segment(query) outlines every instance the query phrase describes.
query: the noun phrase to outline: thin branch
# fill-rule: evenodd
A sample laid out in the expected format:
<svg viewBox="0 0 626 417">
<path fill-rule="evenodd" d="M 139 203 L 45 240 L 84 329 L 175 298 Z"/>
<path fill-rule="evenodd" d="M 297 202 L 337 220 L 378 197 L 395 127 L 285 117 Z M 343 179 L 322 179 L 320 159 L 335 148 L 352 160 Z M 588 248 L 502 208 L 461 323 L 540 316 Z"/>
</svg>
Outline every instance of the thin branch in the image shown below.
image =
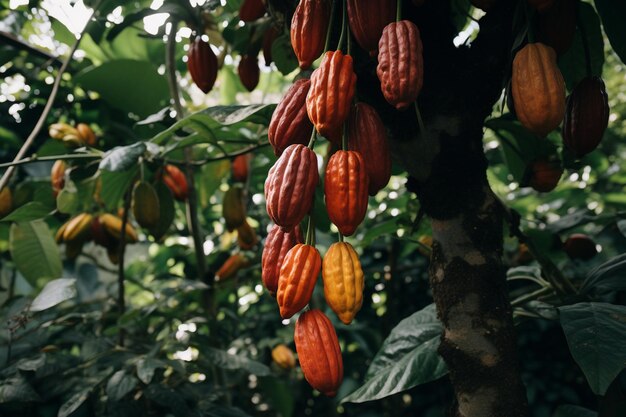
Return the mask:
<svg viewBox="0 0 626 417">
<path fill-rule="evenodd" d="M 189 164 L 196 166 L 201 166 L 208 163 L 231 159 L 237 156 L 243 155 L 254 151 L 265 146 L 269 146 L 269 142 L 264 142 L 259 144 L 244 148 L 234 152 L 216 157 L 212 158 L 203 159 L 203 160 L 190 161 Z M 170 159 L 165 159 L 165 162 L 171 164 L 178 165 L 180 166 L 188 163 L 185 161 Z"/>
<path fill-rule="evenodd" d="M 119 315 L 118 321 L 125 313 L 125 260 L 126 238 L 126 228 L 128 224 L 128 220 L 131 202 L 132 193 L 130 187 L 126 192 L 124 202 L 124 210 L 122 218 L 122 224 L 120 234 L 120 240 L 118 256 L 119 260 L 118 269 L 118 298 L 117 300 Z M 122 347 L 124 346 L 125 338 L 125 331 L 120 325 L 118 336 L 118 345 Z"/>
<path fill-rule="evenodd" d="M 35 155 L 31 157 L 22 159 L 15 162 L 1 163 L 0 168 L 4 168 L 28 164 L 48 161 L 65 160 L 95 159 L 100 159 L 102 155 L 88 154 L 64 154 L 62 155 L 56 155 L 39 157 Z"/>
</svg>

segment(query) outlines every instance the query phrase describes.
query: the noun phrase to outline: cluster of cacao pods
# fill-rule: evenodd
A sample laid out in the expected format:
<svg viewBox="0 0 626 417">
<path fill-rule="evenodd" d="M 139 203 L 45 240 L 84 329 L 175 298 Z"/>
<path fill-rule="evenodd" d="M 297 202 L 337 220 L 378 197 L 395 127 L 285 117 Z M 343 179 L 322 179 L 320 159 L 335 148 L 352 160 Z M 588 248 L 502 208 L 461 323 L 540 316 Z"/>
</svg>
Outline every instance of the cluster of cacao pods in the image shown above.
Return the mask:
<svg viewBox="0 0 626 417">
<path fill-rule="evenodd" d="M 55 123 L 49 126 L 49 134 L 51 138 L 62 142 L 66 145 L 71 147 L 88 146 L 94 146 L 96 143 L 96 136 L 90 126 L 84 123 L 78 123 L 75 127 L 66 123 Z"/>
</svg>

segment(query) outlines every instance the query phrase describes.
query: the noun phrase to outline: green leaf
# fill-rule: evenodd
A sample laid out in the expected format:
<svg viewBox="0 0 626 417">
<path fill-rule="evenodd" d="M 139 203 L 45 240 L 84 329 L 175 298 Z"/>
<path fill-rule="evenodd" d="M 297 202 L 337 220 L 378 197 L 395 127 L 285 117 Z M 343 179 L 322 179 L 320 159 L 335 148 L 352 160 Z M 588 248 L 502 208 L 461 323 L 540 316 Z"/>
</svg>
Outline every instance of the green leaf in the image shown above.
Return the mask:
<svg viewBox="0 0 626 417">
<path fill-rule="evenodd" d="M 198 195 L 201 207 L 210 207 L 210 199 L 219 187 L 223 179 L 230 172 L 230 162 L 226 160 L 206 164 L 202 167 L 198 176 Z"/>
<path fill-rule="evenodd" d="M 19 373 L 16 376 L 0 381 L 0 403 L 19 402 L 25 402 L 42 401 L 37 393 Z"/>
<path fill-rule="evenodd" d="M 292 47 L 290 37 L 288 34 L 284 34 L 276 38 L 271 48 L 272 52 L 272 58 L 278 70 L 284 75 L 286 75 L 298 68 L 298 61 Z"/>
<path fill-rule="evenodd" d="M 597 412 L 579 406 L 571 405 L 563 405 L 558 407 L 552 417 L 597 417 Z"/>
<path fill-rule="evenodd" d="M 61 213 L 67 214 L 71 214 L 77 212 L 80 203 L 80 199 L 78 195 L 78 191 L 73 183 L 71 188 L 66 185 L 59 193 L 56 198 L 57 208 Z"/>
<path fill-rule="evenodd" d="M 136 387 L 137 381 L 133 376 L 128 374 L 123 370 L 119 370 L 112 375 L 107 384 L 106 391 L 107 395 L 111 401 L 119 401 Z"/>
<path fill-rule="evenodd" d="M 100 197 L 108 209 L 117 209 L 118 203 L 126 191 L 127 191 L 134 181 L 138 172 L 138 167 L 136 166 L 131 169 L 132 170 L 119 172 L 102 171 L 101 176 L 102 186 L 100 194 Z"/>
<path fill-rule="evenodd" d="M 606 303 L 591 303 L 585 302 L 559 308 L 560 320 L 572 355 L 582 370 L 593 392 L 598 395 L 604 395 L 608 387 L 626 365 L 626 351 L 623 347 L 626 339 L 626 307 L 613 305 Z"/>
<path fill-rule="evenodd" d="M 259 376 L 265 376 L 270 375 L 271 371 L 266 365 L 239 355 L 234 355 L 222 350 L 211 348 L 206 348 L 203 353 L 205 354 L 207 360 L 214 364 L 214 365 L 225 369 L 234 370 L 244 370 L 252 374 Z"/>
<path fill-rule="evenodd" d="M 37 297 L 33 301 L 30 306 L 30 311 L 35 312 L 42 311 L 52 307 L 62 302 L 75 297 L 77 293 L 76 286 L 76 279 L 64 278 L 53 280 L 47 283 Z"/>
<path fill-rule="evenodd" d="M 106 152 L 99 165 L 100 169 L 113 172 L 118 171 L 124 171 L 137 164 L 139 158 L 145 153 L 147 148 L 145 142 L 139 142 L 126 146 L 119 146 L 114 148 L 107 152 Z"/>
<path fill-rule="evenodd" d="M 57 417 L 68 417 L 73 413 L 88 399 L 91 392 L 93 388 L 89 387 L 82 390 L 76 393 L 69 398 L 60 408 L 58 412 Z"/>
<path fill-rule="evenodd" d="M 613 49 L 624 63 L 626 63 L 626 27 L 623 22 L 626 20 L 626 2 L 622 1 L 608 0 L 595 0 L 595 6 L 602 20 L 602 24 Z"/>
<path fill-rule="evenodd" d="M 219 90 L 220 96 L 220 103 L 224 105 L 231 105 L 236 103 L 236 96 L 240 89 L 240 82 L 232 67 L 224 65 L 220 72 L 220 86 Z"/>
<path fill-rule="evenodd" d="M 599 265 L 588 273 L 580 288 L 580 292 L 585 294 L 591 291 L 602 293 L 626 290 L 626 279 L 623 278 L 626 274 L 626 254 L 622 254 L 611 259 L 603 264 Z"/>
<path fill-rule="evenodd" d="M 29 221 L 43 218 L 47 216 L 54 208 L 37 201 L 27 203 L 20 207 L 14 210 L 8 215 L 1 219 L 0 221 L 4 222 L 25 221 Z"/>
<path fill-rule="evenodd" d="M 15 223 L 11 226 L 10 233 L 10 250 L 12 258 L 15 263 L 17 268 L 28 281 L 33 285 L 39 278 L 47 278 L 52 279 L 60 277 L 62 270 L 62 264 L 58 248 L 46 223 L 41 220 L 36 221 Z"/>
<path fill-rule="evenodd" d="M 156 369 L 162 368 L 166 368 L 168 366 L 164 362 L 155 358 L 147 357 L 148 358 L 143 358 L 138 361 L 136 366 L 137 370 L 137 375 L 140 380 L 145 384 L 149 384 L 153 377 Z"/>
<path fill-rule="evenodd" d="M 145 396 L 158 404 L 168 408 L 176 416 L 185 417 L 191 415 L 191 411 L 185 401 L 184 397 L 175 390 L 151 383 L 144 391 Z"/>
</svg>

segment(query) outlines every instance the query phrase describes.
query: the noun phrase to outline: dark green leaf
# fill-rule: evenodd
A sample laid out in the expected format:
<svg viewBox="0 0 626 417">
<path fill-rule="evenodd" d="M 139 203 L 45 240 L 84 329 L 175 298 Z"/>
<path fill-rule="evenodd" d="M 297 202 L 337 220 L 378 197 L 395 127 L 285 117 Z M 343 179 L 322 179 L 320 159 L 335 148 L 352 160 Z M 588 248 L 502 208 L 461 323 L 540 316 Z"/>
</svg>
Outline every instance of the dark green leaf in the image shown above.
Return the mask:
<svg viewBox="0 0 626 417">
<path fill-rule="evenodd" d="M 579 406 L 571 405 L 563 405 L 558 407 L 552 417 L 597 417 L 597 412 Z"/>
<path fill-rule="evenodd" d="M 145 384 L 149 384 L 153 377 L 156 369 L 162 368 L 166 368 L 168 366 L 164 362 L 155 358 L 147 357 L 139 360 L 136 365 L 138 378 Z"/>
<path fill-rule="evenodd" d="M 137 381 L 133 376 L 128 374 L 123 370 L 119 370 L 112 375 L 107 384 L 106 391 L 107 395 L 111 401 L 119 401 L 136 387 Z"/>
<path fill-rule="evenodd" d="M 62 270 L 61 260 L 58 248 L 46 223 L 41 220 L 36 221 L 15 223 L 11 226 L 10 233 L 10 249 L 12 258 L 15 263 L 17 268 L 28 281 L 33 285 L 38 279 L 45 278 L 53 279 L 60 277 Z"/>
<path fill-rule="evenodd" d="M 50 308 L 62 302 L 75 297 L 77 292 L 76 289 L 76 279 L 61 278 L 50 281 L 46 284 L 42 290 L 33 301 L 30 306 L 30 311 L 37 312 Z"/>
<path fill-rule="evenodd" d="M 123 195 L 127 191 L 134 181 L 138 172 L 138 167 L 136 166 L 128 171 L 116 172 L 106 171 L 102 171 L 101 176 L 102 187 L 101 188 L 100 197 L 108 209 L 113 209 L 117 208 L 119 202 Z"/>
<path fill-rule="evenodd" d="M 23 221 L 29 221 L 44 218 L 55 209 L 35 200 L 34 202 L 27 203 L 20 207 L 14 210 L 8 215 L 1 219 L 0 220 L 4 222 Z"/>
<path fill-rule="evenodd" d="M 298 61 L 292 47 L 290 37 L 288 34 L 283 34 L 275 39 L 271 48 L 272 54 L 272 58 L 278 70 L 284 75 L 286 75 L 298 68 Z"/>
<path fill-rule="evenodd" d="M 37 393 L 20 374 L 16 375 L 16 376 L 0 381 L 0 403 L 17 402 L 25 402 L 40 401 L 40 397 Z"/>
<path fill-rule="evenodd" d="M 595 0 L 595 6 L 602 20 L 602 24 L 613 49 L 624 63 L 626 63 L 626 25 L 623 24 L 626 20 L 626 2 L 611 0 Z"/>
<path fill-rule="evenodd" d="M 136 165 L 139 159 L 146 151 L 146 144 L 143 142 L 138 142 L 131 145 L 116 147 L 105 153 L 105 154 L 100 163 L 99 167 L 100 169 L 113 172 L 126 170 Z"/>
<path fill-rule="evenodd" d="M 579 291 L 584 294 L 593 291 L 601 293 L 626 290 L 626 253 L 613 258 L 601 265 L 595 268 L 588 273 Z"/>
<path fill-rule="evenodd" d="M 179 393 L 173 390 L 159 385 L 151 384 L 144 391 L 147 398 L 169 409 L 176 417 L 185 417 L 190 416 L 191 412 L 184 399 Z"/>
<path fill-rule="evenodd" d="M 89 387 L 82 390 L 76 393 L 69 398 L 60 408 L 58 412 L 57 417 L 68 417 L 74 412 L 88 399 L 91 392 L 93 388 Z"/>
</svg>

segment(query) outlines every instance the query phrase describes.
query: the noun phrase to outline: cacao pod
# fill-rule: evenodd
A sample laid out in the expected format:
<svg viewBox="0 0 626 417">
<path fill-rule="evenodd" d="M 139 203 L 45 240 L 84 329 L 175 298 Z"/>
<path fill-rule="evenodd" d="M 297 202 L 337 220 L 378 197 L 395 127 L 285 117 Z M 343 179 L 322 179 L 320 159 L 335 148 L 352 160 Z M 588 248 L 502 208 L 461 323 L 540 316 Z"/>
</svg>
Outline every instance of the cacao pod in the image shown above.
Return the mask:
<svg viewBox="0 0 626 417">
<path fill-rule="evenodd" d="M 62 141 L 65 144 L 72 146 L 82 146 L 82 141 L 79 133 L 77 129 L 65 123 L 55 123 L 49 126 L 49 135 L 54 139 Z"/>
<path fill-rule="evenodd" d="M 327 138 L 339 130 L 349 115 L 351 103 L 355 93 L 356 81 L 356 76 L 353 70 L 353 64 L 352 57 L 344 54 L 339 50 L 326 52 L 320 65 L 311 76 L 311 86 L 306 99 L 307 112 L 311 121 L 319 133 Z"/>
<path fill-rule="evenodd" d="M 215 274 L 215 280 L 219 282 L 235 276 L 238 272 L 241 269 L 248 265 L 248 261 L 246 257 L 239 253 L 230 256 L 218 270 Z"/>
<path fill-rule="evenodd" d="M 593 76 L 585 78 L 576 85 L 567 101 L 565 116 L 562 133 L 564 145 L 578 158 L 594 151 L 599 144 L 608 125 L 609 113 L 608 97 L 606 92 L 604 83 L 600 77 Z"/>
<path fill-rule="evenodd" d="M 348 149 L 360 153 L 363 159 L 364 164 L 369 180 L 368 193 L 373 196 L 380 190 L 386 186 L 391 176 L 391 168 L 392 164 L 385 127 L 377 112 L 374 108 L 364 103 L 357 103 L 352 109 L 350 119 L 348 141 Z"/>
<path fill-rule="evenodd" d="M 239 247 L 243 250 L 251 250 L 258 243 L 258 239 L 255 231 L 246 220 L 237 230 L 238 234 L 237 242 Z"/>
<path fill-rule="evenodd" d="M 552 7 L 553 3 L 554 4 L 555 0 L 528 0 L 529 5 L 540 12 L 547 10 Z"/>
<path fill-rule="evenodd" d="M 576 30 L 577 12 L 577 0 L 557 0 L 552 7 L 539 14 L 539 38 L 546 44 L 554 48 L 557 54 L 561 55 L 569 49 L 572 44 Z"/>
<path fill-rule="evenodd" d="M 108 213 L 104 213 L 99 216 L 99 221 L 107 233 L 108 233 L 118 240 L 121 240 L 122 223 L 123 223 L 121 218 Z M 133 227 L 127 222 L 125 229 L 125 240 L 129 243 L 133 243 L 137 241 L 138 237 L 137 233 Z"/>
<path fill-rule="evenodd" d="M 283 319 L 289 319 L 305 307 L 309 302 L 314 290 L 317 279 L 321 269 L 322 260 L 320 254 L 314 246 L 298 243 L 288 252 L 283 261 L 280 271 L 276 298 L 280 309 L 280 314 Z"/>
<path fill-rule="evenodd" d="M 556 54 L 553 48 L 540 43 L 533 43 L 525 46 L 514 56 L 512 71 L 512 92 L 515 105 L 515 110 L 518 120 L 530 131 L 539 136 L 544 137 L 558 126 L 563 119 L 565 111 L 565 86 L 564 81 L 556 61 Z"/>
<path fill-rule="evenodd" d="M 273 61 L 272 52 L 272 46 L 279 34 L 279 31 L 272 25 L 265 33 L 263 38 L 262 47 L 262 51 L 264 59 L 265 66 L 269 67 Z"/>
<path fill-rule="evenodd" d="M 233 159 L 231 166 L 231 171 L 232 177 L 234 181 L 246 183 L 249 171 L 249 166 L 250 154 L 244 154 L 238 156 Z"/>
<path fill-rule="evenodd" d="M 107 248 L 107 255 L 111 263 L 116 265 L 119 264 L 119 243 L 115 245 L 115 246 Z"/>
<path fill-rule="evenodd" d="M 302 144 L 295 144 L 286 148 L 284 152 L 269 171 L 265 184 L 265 196 L 268 215 L 274 222 L 285 230 L 292 229 L 301 222 L 305 215 L 310 211 L 315 195 L 315 189 L 319 181 L 316 153 Z"/>
<path fill-rule="evenodd" d="M 306 145 L 309 141 L 313 126 L 307 115 L 306 104 L 306 98 L 311 85 L 311 81 L 307 79 L 300 79 L 291 86 L 275 109 L 270 122 L 268 130 L 268 139 L 274 150 L 275 155 L 280 156 L 286 147 L 293 144 L 301 144 Z"/>
<path fill-rule="evenodd" d="M 51 183 L 54 197 L 56 197 L 61 190 L 63 189 L 65 181 L 65 172 L 67 168 L 67 165 L 64 160 L 58 160 L 54 162 L 51 171 Z"/>
<path fill-rule="evenodd" d="M 55 242 L 60 244 L 64 242 L 63 237 L 65 230 L 65 229 L 67 226 L 68 222 L 65 222 L 58 228 L 56 233 L 55 236 Z"/>
<path fill-rule="evenodd" d="M 12 210 L 13 204 L 13 197 L 12 192 L 8 186 L 5 186 L 0 192 L 0 218 L 4 217 L 9 214 Z"/>
<path fill-rule="evenodd" d="M 335 330 L 330 320 L 320 310 L 314 309 L 302 313 L 296 322 L 294 338 L 300 364 L 306 380 L 315 389 L 330 397 L 335 396 L 343 380 L 343 363 L 341 351 Z"/>
<path fill-rule="evenodd" d="M 238 71 L 239 77 L 243 85 L 247 90 L 251 92 L 255 89 L 259 82 L 260 74 L 257 57 L 253 55 L 246 55 L 242 56 L 238 66 Z"/>
<path fill-rule="evenodd" d="M 347 236 L 352 235 L 365 216 L 368 204 L 368 180 L 366 168 L 360 153 L 353 151 L 345 151 L 341 150 L 332 155 L 327 165 L 324 187 L 326 205 L 330 220 L 335 224 L 342 235 Z"/>
<path fill-rule="evenodd" d="M 275 296 L 278 286 L 279 275 L 283 261 L 286 255 L 292 247 L 299 243 L 303 243 L 303 239 L 299 225 L 288 231 L 284 231 L 277 225 L 273 225 L 265 241 L 262 257 L 262 280 L 265 287 L 272 296 Z"/>
<path fill-rule="evenodd" d="M 134 218 L 140 226 L 147 228 L 152 228 L 158 224 L 160 215 L 160 206 L 158 197 L 156 191 L 152 185 L 145 181 L 139 181 L 134 187 L 132 194 L 132 210 Z"/>
<path fill-rule="evenodd" d="M 289 370 L 294 368 L 296 364 L 295 356 L 293 352 L 290 348 L 283 344 L 279 344 L 272 349 L 271 355 L 274 362 L 281 368 Z"/>
<path fill-rule="evenodd" d="M 91 239 L 90 228 L 93 217 L 90 213 L 81 213 L 68 221 L 64 228 L 63 235 L 63 241 L 67 243 L 77 242 L 81 242 L 81 244 Z"/>
<path fill-rule="evenodd" d="M 396 17 L 396 12 L 397 0 L 370 0 L 366 1 L 358 0 L 348 0 L 347 5 L 347 10 L 350 29 L 358 44 L 366 51 L 375 56 L 378 48 L 378 44 L 384 28 L 390 23 L 394 22 Z"/>
<path fill-rule="evenodd" d="M 419 31 L 415 23 L 405 20 L 388 24 L 384 29 L 379 44 L 377 74 L 381 84 L 381 90 L 387 102 L 399 109 L 405 108 L 415 102 L 423 85 L 423 49 Z"/>
<path fill-rule="evenodd" d="M 76 127 L 79 137 L 83 144 L 90 146 L 94 146 L 96 142 L 96 137 L 93 131 L 90 126 L 84 123 L 79 123 Z"/>
<path fill-rule="evenodd" d="M 515 255 L 512 262 L 516 265 L 522 265 L 530 263 L 534 259 L 528 247 L 525 243 L 520 243 L 518 247 L 517 253 Z"/>
<path fill-rule="evenodd" d="M 209 43 L 203 40 L 199 35 L 190 45 L 187 55 L 187 67 L 192 79 L 198 88 L 206 94 L 213 88 L 217 77 L 218 69 L 218 60 Z"/>
<path fill-rule="evenodd" d="M 107 231 L 101 222 L 99 216 L 95 216 L 92 221 L 90 227 L 91 234 L 93 239 L 95 243 L 104 247 L 108 249 L 113 248 L 118 248 L 119 241 L 111 234 Z"/>
<path fill-rule="evenodd" d="M 429 259 L 432 251 L 433 240 L 432 236 L 428 235 L 423 235 L 418 238 L 418 241 L 421 245 L 417 248 L 419 252 L 423 255 Z"/>
<path fill-rule="evenodd" d="M 252 22 L 264 16 L 266 11 L 265 6 L 262 0 L 244 0 L 241 5 L 239 11 L 239 18 L 244 22 Z"/>
<path fill-rule="evenodd" d="M 358 256 L 353 247 L 348 242 L 336 242 L 330 246 L 323 260 L 322 271 L 325 298 L 328 305 L 337 315 L 344 324 L 350 324 L 354 318 L 356 314 L 361 308 L 363 300 L 364 276 Z"/>
<path fill-rule="evenodd" d="M 589 260 L 597 254 L 596 244 L 590 237 L 584 234 L 573 234 L 567 238 L 563 246 L 564 250 L 568 256 L 572 259 Z"/>
<path fill-rule="evenodd" d="M 173 195 L 176 200 L 182 201 L 186 201 L 188 194 L 188 186 L 186 178 L 184 173 L 180 169 L 173 165 L 165 165 L 163 168 L 162 179 L 164 184 L 169 188 Z"/>
<path fill-rule="evenodd" d="M 242 225 L 246 220 L 246 210 L 244 205 L 243 196 L 244 195 L 242 186 L 234 185 L 227 190 L 224 195 L 222 207 L 222 213 L 228 230 L 233 231 Z"/>
<path fill-rule="evenodd" d="M 541 192 L 548 192 L 556 188 L 563 173 L 563 169 L 561 166 L 559 161 L 550 161 L 541 159 L 532 163 L 529 168 L 530 177 L 529 184 L 534 190 Z"/>
<path fill-rule="evenodd" d="M 323 52 L 330 18 L 330 1 L 326 0 L 300 0 L 296 8 L 292 18 L 290 32 L 292 46 L 299 63 L 300 69 L 306 69 L 310 68 L 312 64 Z"/>
</svg>

